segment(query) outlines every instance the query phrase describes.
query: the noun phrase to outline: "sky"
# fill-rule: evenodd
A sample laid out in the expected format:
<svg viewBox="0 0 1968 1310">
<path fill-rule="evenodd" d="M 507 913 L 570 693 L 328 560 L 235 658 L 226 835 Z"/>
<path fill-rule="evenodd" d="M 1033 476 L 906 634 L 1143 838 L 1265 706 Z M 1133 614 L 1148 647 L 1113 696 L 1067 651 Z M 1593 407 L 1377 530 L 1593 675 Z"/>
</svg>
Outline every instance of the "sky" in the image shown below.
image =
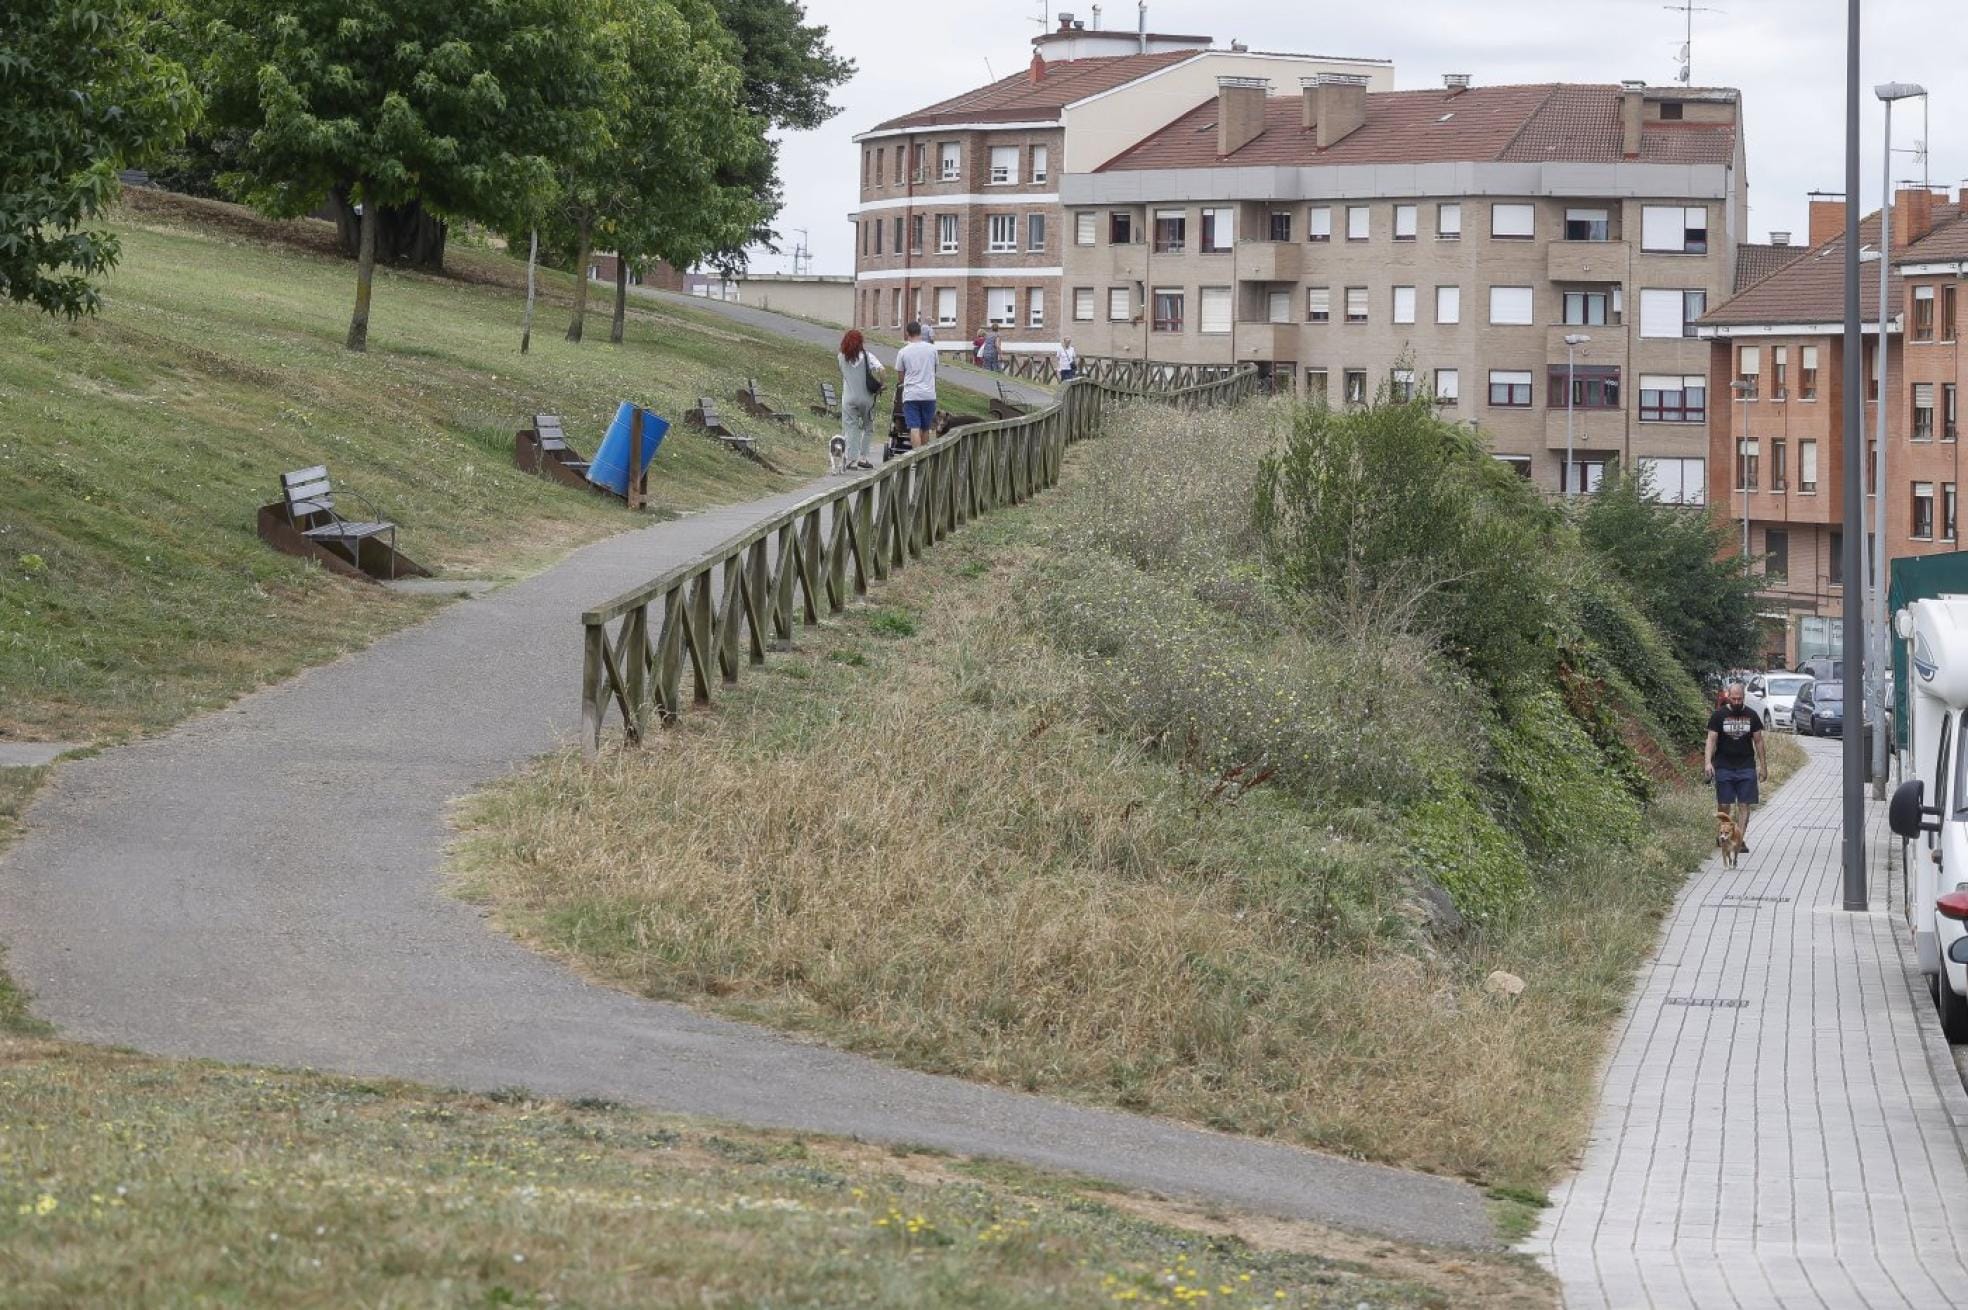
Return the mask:
<svg viewBox="0 0 1968 1310">
<path fill-rule="evenodd" d="M 1444 72 L 1470 72 L 1477 83 L 1675 81 L 1686 18 L 1660 0 L 1409 0 L 1374 5 L 1342 0 L 1151 0 L 1150 30 L 1211 35 L 1219 47 L 1239 39 L 1255 49 L 1392 59 L 1398 89 L 1437 87 Z M 784 135 L 781 161 L 788 202 L 779 222 L 783 253 L 753 252 L 754 271 L 789 272 L 793 246 L 803 239 L 812 253 L 810 272 L 852 274 L 852 242 L 847 217 L 858 200 L 858 151 L 850 138 L 874 124 L 1021 70 L 1028 63 L 1042 5 L 1021 0 L 883 0 L 805 0 L 809 21 L 829 27 L 834 48 L 857 62 L 858 72 L 834 97 L 842 112 L 819 130 Z M 1693 84 L 1740 88 L 1746 118 L 1751 239 L 1765 241 L 1772 229 L 1806 233 L 1807 191 L 1842 191 L 1846 0 L 1704 0 L 1694 16 Z M 1968 179 L 1968 139 L 1946 132 L 1946 117 L 1968 106 L 1968 63 L 1953 40 L 1968 27 L 1965 0 L 1864 0 L 1862 43 L 1861 193 L 1868 209 L 1877 207 L 1883 111 L 1871 88 L 1884 81 L 1918 82 L 1930 91 L 1933 150 L 1926 169 L 1934 185 L 1958 191 Z M 1920 101 L 1903 102 L 1894 116 L 1895 179 L 1921 178 L 1921 159 L 1899 152 L 1922 135 Z M 1102 26 L 1133 28 L 1136 9 L 1124 0 L 1105 0 Z M 1053 22 L 1061 9 L 1089 22 L 1090 3 L 1053 0 Z"/>
</svg>

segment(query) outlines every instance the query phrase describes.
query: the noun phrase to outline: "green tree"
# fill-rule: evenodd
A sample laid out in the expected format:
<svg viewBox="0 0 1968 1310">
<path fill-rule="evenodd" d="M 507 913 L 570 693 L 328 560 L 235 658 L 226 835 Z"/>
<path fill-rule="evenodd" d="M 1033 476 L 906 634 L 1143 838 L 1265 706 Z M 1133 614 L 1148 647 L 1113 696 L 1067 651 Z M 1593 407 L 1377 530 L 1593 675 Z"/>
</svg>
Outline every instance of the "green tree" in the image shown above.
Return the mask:
<svg viewBox="0 0 1968 1310">
<path fill-rule="evenodd" d="M 507 226 L 553 189 L 553 159 L 592 130 L 597 91 L 594 44 L 598 30 L 593 0 L 498 0 L 469 6 L 441 0 L 190 0 L 216 127 L 242 133 L 237 170 L 223 179 L 228 188 L 270 215 L 292 216 L 308 212 L 336 193 L 361 206 L 356 297 L 347 339 L 349 350 L 365 350 L 381 213 L 416 206 L 441 218 L 467 218 Z"/>
<path fill-rule="evenodd" d="M 1659 502 L 1643 474 L 1611 477 L 1577 512 L 1581 537 L 1629 587 L 1643 611 L 1665 634 L 1679 662 L 1693 677 L 1753 662 L 1759 647 L 1755 605 L 1756 580 L 1729 551 L 1733 539 L 1728 528 L 1708 512 Z"/>
<path fill-rule="evenodd" d="M 152 7 L 123 0 L 7 0 L 0 4 L 0 298 L 71 318 L 99 309 L 96 279 L 113 267 L 119 255 L 115 234 L 86 226 L 100 217 L 117 193 L 118 169 L 142 163 L 178 143 L 197 115 L 197 97 L 181 66 L 154 52 L 149 43 Z"/>
</svg>

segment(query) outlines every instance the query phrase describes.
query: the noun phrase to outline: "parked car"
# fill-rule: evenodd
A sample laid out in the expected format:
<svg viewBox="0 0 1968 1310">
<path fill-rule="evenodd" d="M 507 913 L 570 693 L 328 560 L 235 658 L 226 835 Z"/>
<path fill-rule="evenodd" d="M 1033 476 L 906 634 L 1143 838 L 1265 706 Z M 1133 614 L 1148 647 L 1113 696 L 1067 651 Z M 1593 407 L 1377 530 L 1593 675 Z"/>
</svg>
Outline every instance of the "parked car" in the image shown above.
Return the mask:
<svg viewBox="0 0 1968 1310">
<path fill-rule="evenodd" d="M 1828 679 L 1814 679 L 1799 690 L 1794 701 L 1792 714 L 1794 730 L 1801 735 L 1820 736 L 1842 736 L 1845 716 L 1844 689 L 1839 681 Z M 1869 720 L 1866 725 L 1869 730 L 1874 726 Z"/>
<path fill-rule="evenodd" d="M 1798 665 L 1795 672 L 1818 680 L 1835 680 L 1843 678 L 1843 660 L 1826 657 L 1820 657 L 1805 660 Z"/>
<path fill-rule="evenodd" d="M 1793 707 L 1797 694 L 1812 679 L 1806 675 L 1778 670 L 1756 675 L 1748 682 L 1746 703 L 1762 716 L 1767 726 L 1772 729 L 1791 729 L 1793 725 Z"/>
</svg>

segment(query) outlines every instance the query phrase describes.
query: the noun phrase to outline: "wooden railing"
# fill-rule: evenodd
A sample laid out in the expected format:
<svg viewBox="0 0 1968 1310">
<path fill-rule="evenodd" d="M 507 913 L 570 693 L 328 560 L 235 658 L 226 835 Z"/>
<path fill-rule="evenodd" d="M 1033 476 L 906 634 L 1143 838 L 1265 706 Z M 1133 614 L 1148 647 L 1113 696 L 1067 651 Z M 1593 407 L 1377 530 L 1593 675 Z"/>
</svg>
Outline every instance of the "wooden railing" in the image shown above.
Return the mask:
<svg viewBox="0 0 1968 1310">
<path fill-rule="evenodd" d="M 1227 364 L 1173 364 L 1118 357 L 1080 356 L 1080 376 L 1133 391 L 1168 392 L 1230 376 L 1241 367 Z M 1008 377 L 1049 384 L 1056 383 L 1058 379 L 1054 352 L 1007 352 L 1002 356 L 1000 371 Z"/>
<path fill-rule="evenodd" d="M 1067 382 L 1051 406 L 1027 416 L 966 426 L 851 482 L 816 494 L 657 577 L 584 613 L 585 642 L 582 688 L 582 743 L 589 758 L 598 751 L 613 706 L 629 743 L 641 742 L 652 719 L 672 723 L 682 711 L 686 672 L 695 704 L 710 704 L 714 685 L 736 683 L 742 666 L 763 664 L 771 643 L 791 643 L 796 625 L 814 626 L 824 610 L 835 613 L 966 522 L 990 510 L 1024 501 L 1057 481 L 1067 446 L 1092 435 L 1115 405 L 1147 396 L 1188 410 L 1239 403 L 1257 393 L 1256 370 L 1249 368 L 1173 389 L 1125 388 L 1103 380 L 1083 379 Z"/>
</svg>

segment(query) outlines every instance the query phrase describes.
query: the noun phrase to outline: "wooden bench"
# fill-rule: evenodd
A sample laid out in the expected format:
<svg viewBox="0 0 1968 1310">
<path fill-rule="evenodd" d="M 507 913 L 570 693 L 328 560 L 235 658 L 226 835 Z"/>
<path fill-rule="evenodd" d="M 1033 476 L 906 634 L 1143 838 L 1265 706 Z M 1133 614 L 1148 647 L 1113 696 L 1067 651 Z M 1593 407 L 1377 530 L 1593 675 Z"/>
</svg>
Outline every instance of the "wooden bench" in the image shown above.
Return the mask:
<svg viewBox="0 0 1968 1310">
<path fill-rule="evenodd" d="M 745 385 L 735 393 L 735 398 L 749 416 L 789 425 L 795 421 L 792 414 L 775 408 L 764 396 L 756 378 L 748 378 Z"/>
<path fill-rule="evenodd" d="M 726 447 L 761 463 L 768 463 L 758 450 L 756 438 L 739 434 L 727 424 L 718 410 L 716 401 L 710 397 L 700 397 L 696 408 L 686 411 L 686 421 L 700 427 Z"/>
<path fill-rule="evenodd" d="M 1023 416 L 1029 412 L 1029 406 L 1013 399 L 1007 389 L 1005 380 L 999 379 L 996 384 L 998 395 L 989 401 L 989 412 L 993 419 L 1005 419 Z"/>
<path fill-rule="evenodd" d="M 345 518 L 335 506 L 336 491 L 324 465 L 281 474 L 282 499 L 261 508 L 259 516 L 259 535 L 278 550 L 317 562 L 341 575 L 383 581 L 410 576 L 429 576 L 429 571 L 396 549 L 397 526 L 360 496 L 345 491 L 341 494 L 360 502 L 369 517 L 360 520 Z"/>
<path fill-rule="evenodd" d="M 569 485 L 582 485 L 606 491 L 589 482 L 586 475 L 591 463 L 566 441 L 562 419 L 558 415 L 534 415 L 532 427 L 520 430 L 515 437 L 515 464 L 523 471 L 539 474 Z"/>
<path fill-rule="evenodd" d="M 836 386 L 832 383 L 822 381 L 819 385 L 820 402 L 813 407 L 813 412 L 823 417 L 836 418 L 841 416 L 841 404 Z"/>
</svg>

